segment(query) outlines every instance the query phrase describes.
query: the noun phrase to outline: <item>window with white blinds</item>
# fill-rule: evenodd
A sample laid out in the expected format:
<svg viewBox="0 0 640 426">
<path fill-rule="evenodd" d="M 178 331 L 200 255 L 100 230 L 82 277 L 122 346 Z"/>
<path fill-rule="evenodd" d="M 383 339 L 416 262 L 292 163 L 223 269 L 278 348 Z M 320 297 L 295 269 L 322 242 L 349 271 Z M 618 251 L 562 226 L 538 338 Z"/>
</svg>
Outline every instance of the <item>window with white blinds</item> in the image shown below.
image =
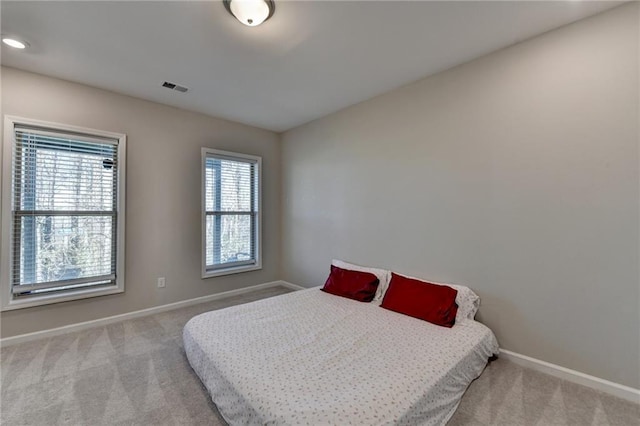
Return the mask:
<svg viewBox="0 0 640 426">
<path fill-rule="evenodd" d="M 208 277 L 257 269 L 261 268 L 259 231 L 260 225 L 260 157 L 202 148 L 203 174 L 203 277 Z"/>
<path fill-rule="evenodd" d="M 50 301 L 62 296 L 68 301 L 70 295 L 82 295 L 102 290 L 123 290 L 122 242 L 121 190 L 123 183 L 122 159 L 124 139 L 123 135 L 108 136 L 74 132 L 64 128 L 48 127 L 13 121 L 9 165 L 11 170 L 10 189 L 10 228 L 8 233 L 3 232 L 3 239 L 9 239 L 9 278 L 12 302 L 45 300 Z"/>
</svg>

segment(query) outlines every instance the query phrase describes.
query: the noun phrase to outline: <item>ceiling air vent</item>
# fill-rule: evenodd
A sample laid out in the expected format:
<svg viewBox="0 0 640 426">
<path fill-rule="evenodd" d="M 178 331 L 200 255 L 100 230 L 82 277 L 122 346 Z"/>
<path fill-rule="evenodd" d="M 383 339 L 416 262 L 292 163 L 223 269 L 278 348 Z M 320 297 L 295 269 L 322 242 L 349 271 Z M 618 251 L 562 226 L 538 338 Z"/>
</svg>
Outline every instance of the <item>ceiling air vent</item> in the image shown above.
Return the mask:
<svg viewBox="0 0 640 426">
<path fill-rule="evenodd" d="M 164 87 L 169 89 L 178 91 L 183 93 L 188 91 L 188 88 L 183 86 L 177 85 L 177 84 L 165 81 L 162 85 Z"/>
</svg>

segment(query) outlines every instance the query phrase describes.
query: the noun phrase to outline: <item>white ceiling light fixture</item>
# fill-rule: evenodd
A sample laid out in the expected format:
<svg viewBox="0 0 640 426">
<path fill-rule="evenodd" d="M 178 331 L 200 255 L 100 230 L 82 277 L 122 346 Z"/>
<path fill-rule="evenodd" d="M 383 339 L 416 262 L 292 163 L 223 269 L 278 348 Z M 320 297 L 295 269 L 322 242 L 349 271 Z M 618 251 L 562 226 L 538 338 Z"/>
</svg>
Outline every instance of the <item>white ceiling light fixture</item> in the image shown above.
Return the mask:
<svg viewBox="0 0 640 426">
<path fill-rule="evenodd" d="M 273 0 L 223 0 L 223 3 L 228 12 L 245 25 L 250 26 L 257 26 L 270 18 L 274 14 L 275 8 L 275 4 Z"/>
<path fill-rule="evenodd" d="M 2 42 L 7 45 L 13 48 L 18 49 L 25 49 L 29 47 L 31 45 L 25 41 L 15 37 L 5 36 L 3 34 L 2 38 Z"/>
</svg>

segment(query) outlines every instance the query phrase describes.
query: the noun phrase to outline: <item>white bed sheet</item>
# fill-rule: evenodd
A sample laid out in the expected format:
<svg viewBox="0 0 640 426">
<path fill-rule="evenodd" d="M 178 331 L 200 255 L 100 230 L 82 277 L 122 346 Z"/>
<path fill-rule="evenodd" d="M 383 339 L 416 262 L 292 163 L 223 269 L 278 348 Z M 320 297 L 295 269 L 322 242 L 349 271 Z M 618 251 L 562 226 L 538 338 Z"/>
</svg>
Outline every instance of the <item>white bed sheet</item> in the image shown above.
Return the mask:
<svg viewBox="0 0 640 426">
<path fill-rule="evenodd" d="M 232 425 L 280 424 L 311 425 L 383 424 L 444 425 L 453 414 L 466 388 L 483 370 L 489 357 L 499 352 L 494 334 L 485 326 L 473 320 L 466 320 L 449 329 L 380 308 L 374 304 L 363 303 L 324 293 L 318 287 L 195 316 L 186 324 L 183 335 L 186 354 L 191 365 L 206 387 L 225 420 Z"/>
</svg>

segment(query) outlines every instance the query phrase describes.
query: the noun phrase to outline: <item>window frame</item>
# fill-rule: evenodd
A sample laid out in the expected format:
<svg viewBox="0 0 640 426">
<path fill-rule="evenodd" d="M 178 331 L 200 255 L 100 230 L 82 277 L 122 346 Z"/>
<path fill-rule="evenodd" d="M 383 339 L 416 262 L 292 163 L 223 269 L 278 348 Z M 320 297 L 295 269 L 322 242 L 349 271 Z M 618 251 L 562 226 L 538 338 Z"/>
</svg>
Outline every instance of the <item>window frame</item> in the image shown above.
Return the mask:
<svg viewBox="0 0 640 426">
<path fill-rule="evenodd" d="M 0 151 L 0 164 L 2 168 L 0 175 L 0 186 L 2 190 L 2 200 L 0 200 L 0 225 L 2 241 L 0 243 L 0 289 L 1 293 L 0 302 L 0 311 L 6 311 L 45 305 L 112 294 L 123 293 L 125 289 L 125 219 L 126 182 L 125 178 L 126 170 L 126 135 L 124 134 L 52 122 L 44 121 L 9 115 L 4 115 L 4 124 L 3 145 Z M 12 187 L 13 173 L 13 150 L 15 142 L 15 127 L 21 125 L 31 127 L 39 127 L 50 131 L 77 135 L 88 138 L 95 137 L 112 139 L 117 142 L 118 154 L 116 209 L 116 285 L 111 287 L 81 288 L 55 293 L 30 296 L 26 298 L 14 298 L 12 286 L 13 232 L 12 213 L 13 191 Z"/>
<path fill-rule="evenodd" d="M 262 237 L 261 233 L 262 225 L 262 158 L 258 156 L 227 151 L 203 147 L 201 150 L 201 265 L 201 276 L 203 279 L 258 270 L 262 269 Z M 221 266 L 214 269 L 208 269 L 206 259 L 206 244 L 207 240 L 206 229 L 206 219 L 207 215 L 206 204 L 206 161 L 208 157 L 223 157 L 227 159 L 247 162 L 248 161 L 255 163 L 255 184 L 254 193 L 256 198 L 255 205 L 256 206 L 255 219 L 254 239 L 255 261 L 248 264 L 244 261 L 235 262 L 227 266 Z"/>
</svg>

